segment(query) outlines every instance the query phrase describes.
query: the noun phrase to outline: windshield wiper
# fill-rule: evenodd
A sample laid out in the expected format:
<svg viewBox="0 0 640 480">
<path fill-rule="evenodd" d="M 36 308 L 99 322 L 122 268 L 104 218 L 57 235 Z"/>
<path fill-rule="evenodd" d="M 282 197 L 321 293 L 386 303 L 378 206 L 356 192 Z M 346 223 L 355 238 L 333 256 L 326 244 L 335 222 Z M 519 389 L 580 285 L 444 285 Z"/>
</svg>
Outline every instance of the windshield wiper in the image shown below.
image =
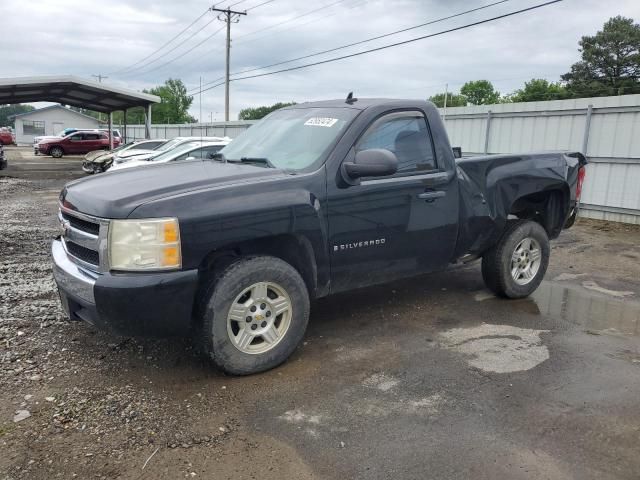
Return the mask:
<svg viewBox="0 0 640 480">
<path fill-rule="evenodd" d="M 276 169 L 277 167 L 265 157 L 242 157 L 239 159 L 227 159 L 222 152 L 218 152 L 212 155 L 212 160 L 220 161 L 224 163 L 250 163 L 264 165 Z"/>
<path fill-rule="evenodd" d="M 278 168 L 267 159 L 269 158 L 261 157 L 241 157 L 239 162 L 252 163 L 256 163 L 266 165 L 271 168 Z"/>
</svg>

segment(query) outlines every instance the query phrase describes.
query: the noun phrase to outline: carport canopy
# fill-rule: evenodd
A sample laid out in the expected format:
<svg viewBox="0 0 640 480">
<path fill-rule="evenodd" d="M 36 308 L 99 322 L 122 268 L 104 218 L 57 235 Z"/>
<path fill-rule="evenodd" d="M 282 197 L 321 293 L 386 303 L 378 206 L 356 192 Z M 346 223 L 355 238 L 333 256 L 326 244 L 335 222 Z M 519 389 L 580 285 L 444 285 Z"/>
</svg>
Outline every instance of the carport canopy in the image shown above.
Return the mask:
<svg viewBox="0 0 640 480">
<path fill-rule="evenodd" d="M 115 111 L 126 110 L 135 107 L 145 107 L 147 138 L 150 132 L 151 112 L 151 105 L 161 101 L 160 97 L 89 80 L 70 75 L 61 76 L 45 76 L 0 78 L 0 104 L 8 104 L 25 103 L 45 101 L 63 104 L 109 114 Z M 111 115 L 109 115 L 109 130 L 111 130 Z"/>
<path fill-rule="evenodd" d="M 145 107 L 161 101 L 160 97 L 123 88 L 115 87 L 74 76 L 67 75 L 65 76 L 47 76 L 4 78 L 0 78 L 0 104 L 26 103 L 44 101 L 54 102 L 100 112 L 105 113 L 137 107 Z"/>
</svg>

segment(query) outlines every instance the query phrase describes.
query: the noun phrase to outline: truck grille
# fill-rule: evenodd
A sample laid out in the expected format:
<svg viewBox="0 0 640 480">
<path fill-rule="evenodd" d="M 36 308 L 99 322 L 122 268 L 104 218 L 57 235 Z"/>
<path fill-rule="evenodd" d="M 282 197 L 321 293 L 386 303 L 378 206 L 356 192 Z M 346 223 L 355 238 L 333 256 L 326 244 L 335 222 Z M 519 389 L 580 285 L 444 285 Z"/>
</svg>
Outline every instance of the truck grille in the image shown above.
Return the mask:
<svg viewBox="0 0 640 480">
<path fill-rule="evenodd" d="M 67 210 L 61 210 L 59 214 L 59 219 L 63 228 L 62 238 L 65 249 L 71 260 L 86 268 L 97 272 L 101 271 L 101 266 L 100 241 L 102 234 L 106 235 L 108 224 L 103 220 L 83 214 L 77 213 Z"/>
<path fill-rule="evenodd" d="M 99 254 L 98 252 L 82 246 L 70 241 L 65 242 L 67 249 L 68 253 L 84 262 L 89 263 L 97 267 L 99 264 Z"/>
<path fill-rule="evenodd" d="M 72 216 L 65 212 L 62 212 L 61 214 L 63 218 L 69 222 L 71 226 L 79 230 L 89 233 L 93 235 L 99 235 L 99 223 L 94 223 L 90 221 L 84 220 L 80 218 Z"/>
</svg>

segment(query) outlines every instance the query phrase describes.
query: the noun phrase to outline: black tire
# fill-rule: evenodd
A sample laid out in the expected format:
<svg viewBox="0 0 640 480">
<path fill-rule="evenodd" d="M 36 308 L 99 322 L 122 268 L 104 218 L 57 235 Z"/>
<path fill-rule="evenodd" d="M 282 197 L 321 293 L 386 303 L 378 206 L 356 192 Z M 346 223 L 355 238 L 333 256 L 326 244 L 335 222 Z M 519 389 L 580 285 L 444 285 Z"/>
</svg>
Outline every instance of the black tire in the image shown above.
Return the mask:
<svg viewBox="0 0 640 480">
<path fill-rule="evenodd" d="M 497 295 L 508 298 L 520 298 L 527 297 L 537 289 L 544 277 L 548 266 L 550 255 L 550 246 L 547 234 L 543 227 L 536 222 L 525 220 L 509 220 L 500 240 L 482 256 L 482 275 L 487 287 Z M 532 238 L 539 244 L 541 252 L 540 263 L 536 274 L 524 285 L 518 284 L 511 274 L 512 256 L 517 246 L 526 238 Z"/>
<path fill-rule="evenodd" d="M 305 282 L 296 269 L 279 258 L 267 256 L 243 257 L 229 265 L 225 269 L 214 276 L 201 298 L 200 312 L 201 322 L 200 340 L 207 354 L 213 362 L 229 374 L 240 375 L 254 374 L 271 369 L 282 363 L 292 354 L 303 338 L 309 319 L 309 297 Z M 237 348 L 232 341 L 228 332 L 227 325 L 229 311 L 236 298 L 249 287 L 259 282 L 273 282 L 283 287 L 291 301 L 291 313 L 289 327 L 278 342 L 269 350 L 263 353 L 246 353 Z"/>
<path fill-rule="evenodd" d="M 49 155 L 50 155 L 55 158 L 61 158 L 64 154 L 64 150 L 61 148 L 63 147 L 55 146 L 49 150 Z"/>
</svg>

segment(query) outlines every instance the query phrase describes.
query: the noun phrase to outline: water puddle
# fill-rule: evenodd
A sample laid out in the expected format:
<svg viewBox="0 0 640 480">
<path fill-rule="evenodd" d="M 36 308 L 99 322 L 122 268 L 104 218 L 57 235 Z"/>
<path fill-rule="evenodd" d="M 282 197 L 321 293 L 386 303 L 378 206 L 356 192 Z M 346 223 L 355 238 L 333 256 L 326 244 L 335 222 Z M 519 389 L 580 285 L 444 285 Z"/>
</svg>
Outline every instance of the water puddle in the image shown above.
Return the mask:
<svg viewBox="0 0 640 480">
<path fill-rule="evenodd" d="M 613 299 L 591 292 L 580 287 L 545 281 L 540 286 L 530 297 L 536 304 L 542 315 L 559 318 L 583 327 L 589 332 L 597 334 L 606 334 L 640 336 L 640 302 Z"/>
</svg>

